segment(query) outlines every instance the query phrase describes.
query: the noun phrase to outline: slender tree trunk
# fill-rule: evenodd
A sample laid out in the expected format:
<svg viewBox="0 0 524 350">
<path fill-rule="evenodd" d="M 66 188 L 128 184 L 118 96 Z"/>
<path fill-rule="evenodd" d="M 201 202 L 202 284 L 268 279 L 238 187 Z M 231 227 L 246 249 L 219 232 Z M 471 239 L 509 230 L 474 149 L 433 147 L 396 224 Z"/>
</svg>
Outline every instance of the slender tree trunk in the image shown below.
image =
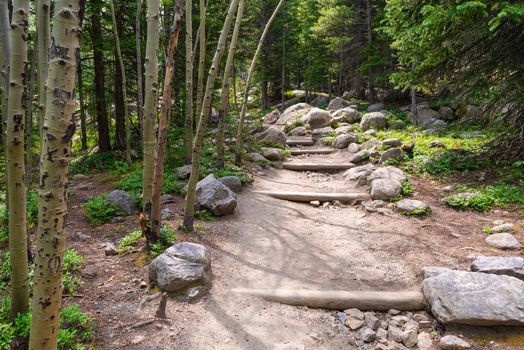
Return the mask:
<svg viewBox="0 0 524 350">
<path fill-rule="evenodd" d="M 75 132 L 74 112 L 75 108 L 75 92 L 77 55 L 81 30 L 79 23 L 79 0 L 56 0 L 52 34 L 52 46 L 49 51 L 49 68 L 47 84 L 46 114 L 43 129 L 45 134 L 40 162 L 39 212 L 32 307 L 32 317 L 29 350 L 53 350 L 57 348 L 57 337 L 59 326 L 59 315 L 62 293 L 62 285 L 61 280 L 64 248 L 66 235 L 65 229 L 67 212 L 66 197 L 67 178 L 70 158 L 71 142 Z"/>
<path fill-rule="evenodd" d="M 25 130 L 26 136 L 26 185 L 30 190 L 32 187 L 33 161 L 32 155 L 33 156 L 32 150 L 33 146 L 32 137 L 33 113 L 34 86 L 35 82 L 35 74 L 37 58 L 37 45 L 33 45 L 33 48 L 31 61 L 31 65 L 29 73 L 29 79 L 27 87 L 28 92 L 27 95 L 26 118 L 26 126 Z M 39 34 L 35 33 L 35 43 L 38 43 L 38 35 Z M 30 249 L 29 245 L 27 249 Z"/>
<path fill-rule="evenodd" d="M 235 160 L 237 165 L 241 165 L 241 153 L 243 141 L 242 139 L 244 119 L 247 112 L 247 104 L 250 91 L 250 86 L 252 77 L 254 72 L 254 68 L 258 57 L 262 47 L 263 43 L 271 25 L 279 11 L 282 6 L 284 0 L 280 0 L 272 15 L 267 23 L 261 36 L 256 50 L 251 63 L 249 70 L 244 93 L 244 97 L 237 130 L 236 141 L 236 145 Z"/>
<path fill-rule="evenodd" d="M 204 91 L 204 76 L 206 49 L 206 5 L 204 0 L 199 0 L 199 14 L 200 18 L 199 37 L 199 60 L 197 82 L 196 114 L 195 115 L 197 125 L 199 122 L 199 118 L 201 111 L 203 97 Z"/>
<path fill-rule="evenodd" d="M 9 246 L 11 265 L 11 317 L 14 319 L 18 313 L 26 312 L 29 302 L 28 270 L 26 208 L 26 190 L 24 160 L 24 119 L 26 106 L 24 104 L 24 79 L 26 71 L 27 57 L 27 41 L 29 25 L 29 0 L 14 0 L 13 5 L 13 11 L 10 34 L 11 48 L 10 62 L 11 62 L 9 81 L 10 82 L 6 133 L 6 165 L 8 182 L 7 193 L 8 191 L 9 231 Z"/>
<path fill-rule="evenodd" d="M 343 57 L 344 59 L 343 51 L 343 47 L 340 47 L 339 58 L 339 69 L 337 89 L 337 94 L 340 98 L 342 95 L 342 91 L 343 71 Z"/>
<path fill-rule="evenodd" d="M 142 72 L 142 68 L 141 45 L 141 22 L 142 4 L 141 0 L 137 0 L 137 10 L 135 23 L 136 45 L 136 51 L 137 73 L 137 112 L 139 124 L 139 132 L 140 136 L 142 135 L 143 119 L 143 95 Z"/>
<path fill-rule="evenodd" d="M 185 156 L 185 163 L 190 165 L 191 161 L 193 137 L 193 51 L 192 46 L 193 42 L 192 35 L 192 0 L 186 0 L 186 34 L 185 38 L 186 52 L 186 96 L 185 115 L 186 113 L 185 122 L 185 136 L 184 140 Z"/>
<path fill-rule="evenodd" d="M 87 142 L 87 129 L 86 120 L 85 105 L 83 89 L 83 72 L 81 62 L 81 51 L 78 54 L 78 60 L 77 64 L 78 70 L 78 84 L 79 106 L 80 121 L 81 131 L 81 149 L 85 151 L 88 147 Z"/>
<path fill-rule="evenodd" d="M 143 125 L 143 191 L 142 198 L 144 206 L 144 211 L 148 213 L 147 206 L 150 206 L 154 175 L 154 168 L 156 156 L 155 146 L 157 121 L 158 67 L 159 33 L 159 12 L 160 0 L 149 0 L 147 10 L 147 34 L 145 64 L 145 91 Z"/>
<path fill-rule="evenodd" d="M 244 0 L 239 0 L 237 14 L 229 48 L 228 54 L 224 71 L 222 83 L 222 90 L 221 106 L 219 112 L 217 140 L 217 154 L 218 162 L 217 166 L 220 168 L 224 168 L 225 164 L 224 155 L 225 131 L 225 118 L 229 112 L 229 81 L 233 64 L 234 57 L 239 34 L 241 23 L 243 16 L 244 4 Z"/>
<path fill-rule="evenodd" d="M 125 139 L 126 162 L 131 165 L 130 133 L 130 125 L 128 109 L 127 93 L 125 68 L 123 60 L 120 46 L 120 42 L 118 32 L 117 22 L 115 12 L 114 4 L 113 0 L 110 0 L 110 4 L 112 17 L 114 34 L 115 40 L 116 52 L 117 58 L 119 63 L 120 75 L 122 82 L 121 90 L 122 88 L 123 110 L 124 111 L 123 118 L 124 129 Z"/>
<path fill-rule="evenodd" d="M 8 0 L 0 0 L 0 79 L 0 91 L 2 100 L 0 114 L 1 112 L 0 138 L 1 148 L 3 148 L 5 143 L 4 132 L 4 126 L 7 120 L 7 119 L 9 84 L 9 73 L 10 47 L 11 49 L 10 40 L 10 35 L 9 31 L 10 25 L 9 21 Z"/>
<path fill-rule="evenodd" d="M 38 80 L 39 84 L 38 99 L 38 122 L 40 138 L 40 145 L 43 141 L 42 130 L 45 115 L 46 95 L 46 85 L 48 70 L 48 52 L 50 45 L 50 0 L 38 0 L 36 6 L 36 30 L 38 34 L 37 48 L 38 56 Z"/>
<path fill-rule="evenodd" d="M 169 112 L 171 105 L 171 98 L 172 80 L 174 72 L 174 58 L 177 46 L 184 6 L 184 0 L 177 0 L 173 27 L 172 27 L 168 54 L 166 58 L 166 74 L 165 74 L 159 126 L 159 133 L 156 153 L 157 153 L 151 202 L 151 213 L 149 222 L 151 223 L 151 233 L 148 239 L 149 243 L 156 241 L 159 237 L 160 231 L 160 196 L 163 183 L 164 165 L 164 157 L 166 149 Z"/>
<path fill-rule="evenodd" d="M 94 0 L 91 4 L 97 7 L 91 16 L 92 24 L 93 59 L 94 61 L 94 78 L 95 102 L 97 121 L 98 136 L 99 152 L 107 152 L 111 150 L 108 119 L 107 114 L 107 107 L 105 97 L 105 65 L 102 50 L 100 46 L 100 42 L 103 38 L 101 25 L 98 11 L 101 6 L 100 0 Z"/>
<path fill-rule="evenodd" d="M 367 34 L 368 48 L 370 48 L 372 44 L 372 17 L 371 0 L 366 0 L 366 16 L 367 30 Z M 371 66 L 368 70 L 368 81 L 369 97 L 369 101 L 372 102 L 375 100 L 375 95 L 373 79 L 373 72 Z"/>
<path fill-rule="evenodd" d="M 188 182 L 188 186 L 183 224 L 183 228 L 189 232 L 193 231 L 194 214 L 196 195 L 196 186 L 199 178 L 200 160 L 200 151 L 211 106 L 212 98 L 212 92 L 218 71 L 218 67 L 222 56 L 225 50 L 226 42 L 230 29 L 233 17 L 238 5 L 239 0 L 232 0 L 230 4 L 218 42 L 217 46 L 208 75 L 205 92 L 195 138 L 193 146 L 192 164 L 190 177 Z"/>
<path fill-rule="evenodd" d="M 282 61 L 281 82 L 281 102 L 282 108 L 283 108 L 285 101 L 285 74 L 286 54 L 286 34 L 287 26 L 288 25 L 284 24 L 283 33 L 283 38 L 282 57 Z"/>
</svg>

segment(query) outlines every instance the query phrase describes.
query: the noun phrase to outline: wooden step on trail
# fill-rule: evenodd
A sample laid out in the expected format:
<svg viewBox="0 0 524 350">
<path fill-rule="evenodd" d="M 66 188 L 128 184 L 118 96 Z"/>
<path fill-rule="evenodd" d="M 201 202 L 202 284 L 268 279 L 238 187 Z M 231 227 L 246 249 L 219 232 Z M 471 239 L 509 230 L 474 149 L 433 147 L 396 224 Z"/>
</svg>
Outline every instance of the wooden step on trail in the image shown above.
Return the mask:
<svg viewBox="0 0 524 350">
<path fill-rule="evenodd" d="M 342 192 L 336 193 L 310 192 L 277 191 L 254 191 L 254 193 L 266 195 L 274 198 L 298 202 L 306 202 L 317 201 L 322 202 L 333 201 L 337 200 L 343 202 L 358 200 L 368 200 L 371 196 L 367 193 L 346 193 Z"/>
<path fill-rule="evenodd" d="M 314 154 L 327 154 L 332 153 L 336 150 L 332 148 L 325 148 L 321 149 L 290 149 L 288 150 L 290 155 L 295 155 Z"/>
<path fill-rule="evenodd" d="M 354 308 L 365 311 L 386 311 L 390 309 L 394 309 L 404 311 L 413 311 L 424 310 L 426 303 L 422 291 L 348 291 L 326 290 L 300 290 L 278 289 L 257 289 L 240 288 L 236 289 L 232 289 L 232 293 L 244 294 L 259 297 L 268 301 L 277 302 L 289 305 L 302 306 L 306 306 L 314 308 L 323 308 L 339 310 Z"/>
<path fill-rule="evenodd" d="M 302 145 L 303 146 L 310 146 L 314 145 L 315 141 L 311 138 L 294 138 L 292 139 L 287 139 L 286 144 L 290 146 L 298 146 Z"/>
<path fill-rule="evenodd" d="M 281 163 L 284 169 L 301 171 L 315 171 L 322 170 L 327 171 L 346 170 L 355 167 L 355 164 L 351 163 L 323 163 L 325 164 L 319 163 L 285 162 Z"/>
</svg>

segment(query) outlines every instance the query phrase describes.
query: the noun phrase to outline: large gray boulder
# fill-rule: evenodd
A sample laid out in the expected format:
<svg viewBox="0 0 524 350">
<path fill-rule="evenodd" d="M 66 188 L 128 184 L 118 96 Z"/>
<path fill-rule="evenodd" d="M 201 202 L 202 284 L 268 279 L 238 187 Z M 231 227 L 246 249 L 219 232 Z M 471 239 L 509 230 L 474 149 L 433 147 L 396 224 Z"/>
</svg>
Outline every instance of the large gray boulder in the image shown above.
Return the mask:
<svg viewBox="0 0 524 350">
<path fill-rule="evenodd" d="M 193 167 L 189 164 L 176 168 L 175 171 L 175 178 L 178 180 L 188 179 L 191 173 L 191 168 Z"/>
<path fill-rule="evenodd" d="M 426 126 L 437 120 L 441 119 L 442 117 L 440 113 L 430 108 L 426 104 L 417 108 L 417 115 L 415 116 L 412 112 L 408 113 L 408 117 L 414 125 L 421 125 Z"/>
<path fill-rule="evenodd" d="M 372 172 L 368 178 L 368 181 L 372 181 L 376 179 L 388 179 L 395 180 L 399 182 L 401 182 L 408 179 L 407 178 L 407 177 L 402 170 L 393 166 L 387 166 L 378 168 L 374 171 Z"/>
<path fill-rule="evenodd" d="M 512 234 L 508 233 L 496 233 L 488 236 L 485 241 L 490 246 L 501 249 L 506 250 L 517 250 L 522 248 L 522 245 L 518 241 Z"/>
<path fill-rule="evenodd" d="M 288 134 L 290 136 L 303 136 L 307 135 L 307 131 L 308 131 L 306 127 L 302 126 L 298 126 L 289 131 Z"/>
<path fill-rule="evenodd" d="M 350 104 L 350 103 L 340 97 L 335 97 L 329 104 L 327 109 L 330 110 L 338 110 L 349 106 Z"/>
<path fill-rule="evenodd" d="M 211 211 L 214 215 L 221 216 L 233 213 L 237 205 L 237 202 L 235 193 L 211 174 L 205 178 L 198 182 L 196 189 L 196 197 L 198 205 Z"/>
<path fill-rule="evenodd" d="M 374 103 L 376 104 L 372 104 L 367 107 L 366 111 L 370 113 L 373 112 L 377 112 L 381 111 L 385 109 L 385 107 L 383 103 Z"/>
<path fill-rule="evenodd" d="M 178 292 L 193 286 L 204 286 L 209 284 L 211 280 L 211 260 L 205 247 L 198 244 L 186 242 L 177 243 L 167 249 L 167 250 L 152 261 L 148 268 L 149 276 L 150 281 L 156 285 L 162 291 L 171 293 Z"/>
<path fill-rule="evenodd" d="M 366 180 L 367 182 L 367 178 L 376 168 L 376 166 L 371 163 L 369 163 L 364 165 L 355 167 L 350 169 L 346 171 L 343 175 L 346 180 L 356 181 L 360 184 L 365 184 Z"/>
<path fill-rule="evenodd" d="M 329 97 L 328 95 L 320 94 L 318 96 L 313 99 L 313 101 L 311 101 L 311 105 L 315 106 L 316 107 L 320 107 L 328 104 L 329 102 Z"/>
<path fill-rule="evenodd" d="M 335 134 L 339 135 L 348 133 L 349 132 L 353 131 L 353 126 L 351 125 L 344 125 L 339 127 L 334 130 Z"/>
<path fill-rule="evenodd" d="M 299 119 L 305 115 L 312 107 L 309 104 L 305 103 L 299 103 L 289 107 L 285 110 L 284 111 L 276 123 L 278 125 L 284 125 L 289 122 L 293 122 Z"/>
<path fill-rule="evenodd" d="M 128 193 L 122 190 L 114 190 L 108 195 L 107 200 L 110 203 L 114 205 L 127 215 L 130 215 L 134 213 L 136 209 L 136 204 L 135 202 Z"/>
<path fill-rule="evenodd" d="M 332 117 L 331 117 L 330 113 L 326 111 L 319 108 L 314 107 L 303 117 L 299 121 L 309 124 L 311 129 L 321 128 L 327 126 L 330 122 Z"/>
<path fill-rule="evenodd" d="M 356 142 L 358 139 L 357 135 L 353 134 L 344 134 L 335 138 L 335 139 L 332 146 L 335 148 L 340 149 L 348 148 L 349 144 Z"/>
<path fill-rule="evenodd" d="M 316 129 L 313 129 L 311 133 L 313 139 L 316 140 L 317 140 L 322 137 L 329 136 L 334 132 L 333 128 L 329 126 L 325 127 L 319 128 Z"/>
<path fill-rule="evenodd" d="M 380 112 L 371 112 L 373 113 L 368 113 L 364 114 L 360 123 L 360 128 L 364 131 L 371 129 L 378 130 L 384 129 L 387 127 L 387 123 L 386 116 L 384 113 Z"/>
<path fill-rule="evenodd" d="M 371 182 L 371 198 L 374 200 L 382 200 L 386 201 L 396 196 L 400 195 L 402 190 L 402 186 L 400 182 L 395 180 L 389 179 L 376 179 Z"/>
<path fill-rule="evenodd" d="M 274 110 L 268 113 L 264 116 L 264 124 L 275 124 L 278 120 L 280 118 L 281 114 L 277 109 Z"/>
<path fill-rule="evenodd" d="M 425 279 L 422 286 L 425 298 L 430 304 L 433 315 L 442 323 L 446 324 L 453 323 L 488 326 L 501 325 L 524 325 L 524 282 L 514 277 L 475 272 L 453 271 L 446 271 L 435 276 Z"/>
<path fill-rule="evenodd" d="M 282 150 L 277 148 L 262 148 L 262 155 L 267 159 L 273 161 L 280 161 L 284 159 L 284 155 Z"/>
<path fill-rule="evenodd" d="M 337 123 L 348 123 L 352 124 L 360 121 L 361 120 L 361 116 L 358 110 L 354 109 L 350 107 L 345 107 L 345 108 L 338 110 L 337 111 L 333 113 L 333 118 L 332 123 L 336 122 Z"/>
<path fill-rule="evenodd" d="M 240 193 L 242 190 L 242 184 L 240 180 L 237 176 L 227 176 L 223 177 L 218 179 L 218 180 L 232 191 L 236 193 Z"/>
<path fill-rule="evenodd" d="M 265 130 L 255 135 L 255 138 L 260 142 L 266 143 L 274 145 L 285 145 L 286 141 L 286 135 L 281 131 L 273 127 L 270 127 Z"/>
<path fill-rule="evenodd" d="M 407 199 L 402 199 L 396 203 L 396 208 L 402 212 L 406 214 L 411 215 L 417 214 L 418 215 L 429 214 L 430 210 L 429 205 L 425 202 L 419 200 Z"/>
<path fill-rule="evenodd" d="M 524 280 L 524 258 L 515 256 L 479 256 L 471 263 L 471 270 L 473 271 L 486 273 L 500 275 L 506 275 L 515 277 Z"/>
<path fill-rule="evenodd" d="M 367 159 L 368 159 L 370 154 L 368 150 L 361 150 L 349 157 L 349 162 L 354 163 L 359 163 Z"/>
<path fill-rule="evenodd" d="M 383 163 L 389 160 L 400 160 L 404 158 L 404 153 L 400 148 L 394 147 L 396 148 L 391 148 L 382 153 L 381 157 L 380 158 L 379 163 Z"/>
</svg>

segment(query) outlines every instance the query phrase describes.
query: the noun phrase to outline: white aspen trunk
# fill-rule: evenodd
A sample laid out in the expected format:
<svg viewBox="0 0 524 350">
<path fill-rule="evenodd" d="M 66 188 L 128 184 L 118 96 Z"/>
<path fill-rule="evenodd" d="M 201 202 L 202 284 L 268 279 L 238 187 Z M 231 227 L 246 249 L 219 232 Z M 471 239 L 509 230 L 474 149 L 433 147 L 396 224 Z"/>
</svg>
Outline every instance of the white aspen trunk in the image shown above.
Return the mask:
<svg viewBox="0 0 524 350">
<path fill-rule="evenodd" d="M 199 36 L 199 60 L 197 82 L 196 114 L 195 115 L 196 119 L 196 123 L 198 126 L 201 110 L 204 91 L 204 71 L 205 67 L 206 45 L 206 26 L 205 22 L 206 18 L 206 5 L 204 0 L 199 0 L 199 13 L 200 19 Z"/>
<path fill-rule="evenodd" d="M 29 346 L 29 350 L 55 350 L 57 346 L 57 336 L 59 328 L 59 313 L 62 295 L 62 279 L 63 257 L 66 235 L 65 229 L 67 213 L 66 192 L 72 139 L 75 132 L 74 112 L 76 107 L 75 98 L 75 90 L 79 45 L 81 30 L 79 23 L 79 0 L 56 0 L 53 22 L 52 39 L 53 44 L 49 51 L 49 67 L 47 85 L 46 112 L 43 128 L 44 136 L 40 161 L 40 177 L 38 230 L 36 236 L 37 243 L 35 260 L 34 287 L 32 303 L 32 319 Z"/>
<path fill-rule="evenodd" d="M 137 0 L 137 10 L 135 22 L 136 48 L 137 77 L 137 112 L 139 123 L 139 130 L 140 134 L 142 133 L 143 121 L 143 94 L 142 71 L 141 43 L 141 12 L 142 4 L 141 0 Z"/>
<path fill-rule="evenodd" d="M 1 146 L 3 149 L 5 140 L 4 135 L 4 126 L 6 121 L 8 100 L 9 82 L 9 70 L 10 48 L 10 38 L 9 31 L 10 25 L 9 21 L 8 0 L 0 0 L 0 79 L 1 107 L 0 114 L 1 112 L 0 139 Z"/>
<path fill-rule="evenodd" d="M 186 0 L 186 34 L 185 38 L 186 52 L 186 100 L 185 111 L 186 115 L 185 122 L 185 136 L 184 140 L 185 158 L 185 163 L 190 165 L 191 161 L 193 137 L 193 52 L 192 45 L 193 41 L 192 36 L 192 0 Z"/>
<path fill-rule="evenodd" d="M 244 97 L 242 107 L 240 114 L 236 137 L 236 144 L 235 161 L 237 165 L 241 165 L 241 153 L 243 141 L 242 139 L 243 127 L 245 116 L 247 112 L 247 104 L 250 91 L 250 86 L 252 77 L 254 73 L 254 68 L 262 47 L 263 43 L 271 25 L 283 4 L 284 0 L 280 0 L 272 15 L 268 21 L 265 27 L 260 39 L 256 50 L 251 63 L 249 70 L 244 93 Z"/>
<path fill-rule="evenodd" d="M 37 0 L 36 11 L 36 28 L 38 35 L 37 47 L 38 57 L 38 61 L 37 65 L 39 90 L 38 91 L 38 121 L 40 137 L 40 145 L 42 142 L 42 129 L 45 115 L 46 95 L 46 86 L 48 70 L 48 52 L 50 45 L 50 0 Z"/>
</svg>

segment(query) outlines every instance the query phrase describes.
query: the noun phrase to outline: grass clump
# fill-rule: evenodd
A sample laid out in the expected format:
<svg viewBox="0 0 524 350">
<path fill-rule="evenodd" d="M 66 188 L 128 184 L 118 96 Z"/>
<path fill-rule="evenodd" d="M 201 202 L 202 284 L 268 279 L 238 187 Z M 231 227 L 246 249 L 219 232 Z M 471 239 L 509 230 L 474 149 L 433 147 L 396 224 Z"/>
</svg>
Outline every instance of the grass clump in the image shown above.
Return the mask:
<svg viewBox="0 0 524 350">
<path fill-rule="evenodd" d="M 298 127 L 305 126 L 307 124 L 299 120 L 301 116 L 299 115 L 296 120 L 288 122 L 285 124 L 284 129 L 286 134 L 290 132 L 292 130 Z"/>
<path fill-rule="evenodd" d="M 406 179 L 401 182 L 402 187 L 401 192 L 402 196 L 410 196 L 415 192 L 416 188 L 411 182 L 409 179 Z"/>
<path fill-rule="evenodd" d="M 119 174 L 122 175 L 131 170 L 130 166 L 123 160 L 117 158 L 117 154 L 114 152 L 106 152 L 102 153 L 97 153 L 85 156 L 72 161 L 70 170 L 72 174 L 85 174 L 91 172 L 99 172 L 104 171 L 109 173 L 114 176 Z"/>
<path fill-rule="evenodd" d="M 474 195 L 468 196 L 464 196 L 456 195 L 447 197 L 443 199 L 443 202 L 452 207 L 458 209 L 472 209 L 480 212 L 484 212 L 490 210 L 495 204 L 495 200 L 491 197 L 484 194 L 474 193 Z"/>
<path fill-rule="evenodd" d="M 411 216 L 420 216 L 418 217 L 424 216 L 428 216 L 431 214 L 431 210 L 428 206 L 427 208 L 416 208 L 408 212 L 409 211 L 402 211 L 403 216 L 404 215 Z"/>
<path fill-rule="evenodd" d="M 118 253 L 121 254 L 125 254 L 133 252 L 135 250 L 142 239 L 142 232 L 139 230 L 135 230 L 130 233 L 119 240 L 118 245 Z"/>
<path fill-rule="evenodd" d="M 84 210 L 90 224 L 96 226 L 103 224 L 107 222 L 113 217 L 118 216 L 123 214 L 119 208 L 115 204 L 108 202 L 108 194 L 103 194 L 92 198 L 85 202 L 84 206 Z"/>
</svg>

